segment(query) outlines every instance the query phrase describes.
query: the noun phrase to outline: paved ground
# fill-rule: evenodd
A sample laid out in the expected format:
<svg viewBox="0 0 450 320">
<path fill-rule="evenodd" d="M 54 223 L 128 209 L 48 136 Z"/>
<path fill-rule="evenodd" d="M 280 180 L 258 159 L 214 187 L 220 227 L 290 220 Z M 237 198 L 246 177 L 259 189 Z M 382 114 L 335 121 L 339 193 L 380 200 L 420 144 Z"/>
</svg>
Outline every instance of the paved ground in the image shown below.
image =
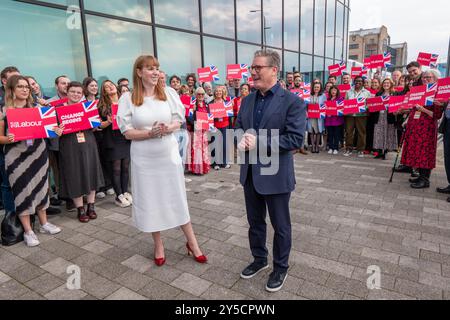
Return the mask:
<svg viewBox="0 0 450 320">
<path fill-rule="evenodd" d="M 251 280 L 241 280 L 238 275 L 250 260 L 247 237 L 247 227 L 242 189 L 238 184 L 238 167 L 219 172 L 213 172 L 206 177 L 190 177 L 193 181 L 187 184 L 191 217 L 202 248 L 209 257 L 209 263 L 202 266 L 186 255 L 184 238 L 180 230 L 172 230 L 164 233 L 167 261 L 167 266 L 158 269 L 152 262 L 153 245 L 150 236 L 139 232 L 131 226 L 131 210 L 117 208 L 110 197 L 98 204 L 99 219 L 86 225 L 78 223 L 73 212 L 50 218 L 52 222 L 63 227 L 63 232 L 55 237 L 40 235 L 41 247 L 29 249 L 23 243 L 12 247 L 0 247 L 0 299 L 339 299 L 450 299 L 450 206 L 445 197 L 434 192 L 435 186 L 446 186 L 442 162 L 432 175 L 432 189 L 417 191 L 411 190 L 407 182 L 408 175 L 398 175 L 393 184 L 387 184 L 393 157 L 384 162 L 368 159 L 347 158 L 322 154 L 296 157 L 298 188 L 292 198 L 293 247 L 289 277 L 283 290 L 275 294 L 265 293 L 264 286 L 270 270 Z M 71 291 L 66 288 L 67 268 L 70 264 L 81 267 L 81 290 Z M 369 290 L 366 285 L 367 269 L 371 264 L 381 268 L 381 290 Z"/>
</svg>

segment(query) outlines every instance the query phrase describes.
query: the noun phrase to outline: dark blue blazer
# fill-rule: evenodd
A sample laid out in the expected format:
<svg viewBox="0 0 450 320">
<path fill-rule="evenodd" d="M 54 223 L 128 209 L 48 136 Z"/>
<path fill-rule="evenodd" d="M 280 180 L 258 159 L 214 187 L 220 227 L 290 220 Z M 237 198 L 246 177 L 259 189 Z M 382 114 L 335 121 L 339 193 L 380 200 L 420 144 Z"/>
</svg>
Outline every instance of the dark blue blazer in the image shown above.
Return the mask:
<svg viewBox="0 0 450 320">
<path fill-rule="evenodd" d="M 272 195 L 288 193 L 292 192 L 295 188 L 295 177 L 293 157 L 292 151 L 300 149 L 303 146 L 304 136 L 306 129 L 306 105 L 303 99 L 300 99 L 295 95 L 279 87 L 275 93 L 270 104 L 265 111 L 259 129 L 279 129 L 279 146 L 272 146 L 276 149 L 269 155 L 273 158 L 278 156 L 279 171 L 272 175 L 261 175 L 261 169 L 266 168 L 271 166 L 271 164 L 262 164 L 258 153 L 257 164 L 251 164 L 252 171 L 253 185 L 258 193 L 264 195 Z M 255 129 L 253 122 L 253 112 L 255 108 L 256 100 L 256 91 L 242 100 L 241 106 L 236 123 L 236 129 L 241 129 L 245 132 L 250 129 Z M 245 163 L 241 165 L 240 180 L 241 185 L 245 185 L 248 175 L 248 171 L 250 167 L 249 160 L 249 152 L 245 152 Z M 257 140 L 258 146 L 261 140 L 271 150 L 271 139 L 258 135 Z"/>
</svg>

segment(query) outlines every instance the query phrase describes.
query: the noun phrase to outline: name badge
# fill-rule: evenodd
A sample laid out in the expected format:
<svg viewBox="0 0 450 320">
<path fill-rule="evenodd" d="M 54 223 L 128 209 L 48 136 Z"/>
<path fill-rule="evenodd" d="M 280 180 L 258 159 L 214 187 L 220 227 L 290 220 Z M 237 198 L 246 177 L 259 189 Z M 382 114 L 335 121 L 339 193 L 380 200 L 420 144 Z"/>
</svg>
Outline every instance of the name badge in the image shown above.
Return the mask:
<svg viewBox="0 0 450 320">
<path fill-rule="evenodd" d="M 33 145 L 34 140 L 26 140 L 26 145 L 30 147 L 31 146 Z"/>
<path fill-rule="evenodd" d="M 77 139 L 78 143 L 85 143 L 86 141 L 85 137 L 84 132 L 79 132 L 75 135 L 77 135 Z"/>
<path fill-rule="evenodd" d="M 414 115 L 414 119 L 418 120 L 419 119 L 421 118 L 421 112 L 420 111 L 416 111 Z"/>
</svg>

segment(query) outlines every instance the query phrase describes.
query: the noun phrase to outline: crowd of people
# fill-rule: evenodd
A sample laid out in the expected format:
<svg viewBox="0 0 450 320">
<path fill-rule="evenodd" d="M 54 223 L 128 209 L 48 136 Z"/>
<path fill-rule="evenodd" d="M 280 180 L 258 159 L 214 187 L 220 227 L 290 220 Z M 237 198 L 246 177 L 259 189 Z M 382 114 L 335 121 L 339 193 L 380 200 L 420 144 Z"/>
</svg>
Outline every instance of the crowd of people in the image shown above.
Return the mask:
<svg viewBox="0 0 450 320">
<path fill-rule="evenodd" d="M 1 73 L 0 103 L 2 107 L 3 120 L 0 125 L 0 144 L 4 145 L 0 155 L 2 186 L 2 202 L 6 211 L 17 211 L 24 227 L 27 244 L 36 246 L 39 242 L 31 229 L 29 216 L 38 212 L 42 232 L 57 233 L 60 229 L 47 222 L 44 213 L 57 214 L 62 211 L 57 207 L 65 202 L 67 211 L 76 211 L 80 222 L 85 223 L 96 218 L 95 201 L 108 195 L 115 195 L 115 205 L 126 208 L 134 203 L 129 189 L 130 155 L 131 141 L 119 130 L 113 130 L 113 106 L 119 104 L 121 97 L 136 93 L 137 87 L 131 88 L 129 79 L 119 79 L 117 83 L 107 80 L 100 84 L 89 76 L 81 82 L 71 81 L 66 75 L 58 76 L 55 80 L 56 96 L 47 97 L 33 76 L 21 76 L 18 67 L 6 67 Z M 450 116 L 447 106 L 449 101 L 435 101 L 433 106 L 417 106 L 392 113 L 386 111 L 361 113 L 343 116 L 328 116 L 324 119 L 307 119 L 307 123 L 303 148 L 294 151 L 306 155 L 323 151 L 333 155 L 342 154 L 347 157 L 356 151 L 359 158 L 371 155 L 376 159 L 386 159 L 386 154 L 403 146 L 401 164 L 395 171 L 411 173 L 411 188 L 428 188 L 431 171 L 436 165 L 437 135 L 438 121 L 443 118 L 441 130 L 446 142 L 446 167 L 450 181 L 450 145 L 446 123 Z M 197 113 L 210 113 L 209 104 L 232 104 L 233 116 L 214 119 L 214 129 L 226 137 L 226 130 L 234 130 L 242 100 L 255 90 L 250 84 L 234 79 L 218 85 L 209 82 L 198 83 L 195 73 L 189 74 L 183 79 L 177 75 L 168 76 L 160 69 L 158 80 L 163 88 L 170 88 L 183 103 L 185 108 L 179 130 L 173 131 L 185 172 L 202 176 L 212 170 L 230 169 L 234 161 L 236 143 L 228 143 L 226 138 L 222 138 L 222 146 L 218 156 L 208 147 L 216 140 L 209 130 L 196 128 Z M 63 125 L 55 128 L 59 138 L 16 142 L 7 129 L 6 108 L 20 108 L 52 105 L 56 107 L 97 100 L 101 126 L 97 129 L 65 134 Z M 395 70 L 390 77 L 383 77 L 378 72 L 371 78 L 358 76 L 353 79 L 345 72 L 340 80 L 340 84 L 351 85 L 351 89 L 342 95 L 337 76 L 330 76 L 325 84 L 315 78 L 310 85 L 311 95 L 306 104 L 323 104 L 327 101 L 341 101 L 348 99 L 405 95 L 414 86 L 436 82 L 439 78 L 438 72 L 432 69 L 424 72 L 416 61 L 407 66 L 407 75 Z M 303 90 L 306 85 L 300 72 L 288 72 L 284 78 L 278 81 L 282 88 L 290 91 Z M 450 194 L 450 186 L 437 191 Z"/>
</svg>

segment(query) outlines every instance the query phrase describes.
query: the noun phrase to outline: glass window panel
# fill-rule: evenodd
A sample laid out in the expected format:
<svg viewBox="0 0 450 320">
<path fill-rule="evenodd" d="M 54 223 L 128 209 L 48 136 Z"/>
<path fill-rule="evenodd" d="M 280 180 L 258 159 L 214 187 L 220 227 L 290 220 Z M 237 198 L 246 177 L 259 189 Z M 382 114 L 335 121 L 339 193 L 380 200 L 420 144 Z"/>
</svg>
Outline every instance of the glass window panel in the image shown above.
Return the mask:
<svg viewBox="0 0 450 320">
<path fill-rule="evenodd" d="M 327 0 L 327 14 L 326 21 L 327 19 L 326 26 L 326 56 L 330 58 L 334 58 L 334 54 L 335 32 L 335 19 L 336 1 L 334 0 Z"/>
<path fill-rule="evenodd" d="M 287 51 L 285 51 L 284 54 L 284 71 L 285 73 L 289 72 L 298 71 L 299 69 L 298 65 L 299 61 L 299 57 L 298 53 L 291 52 Z"/>
<path fill-rule="evenodd" d="M 132 69 L 135 59 L 142 54 L 153 55 L 153 49 L 152 28 L 148 26 L 116 20 L 94 16 L 86 15 L 91 61 L 93 76 L 101 82 L 107 79 L 115 81 L 122 77 L 132 78 Z"/>
<path fill-rule="evenodd" d="M 62 5 L 74 5 L 79 6 L 79 0 L 44 0 L 41 2 L 45 2 L 52 3 Z"/>
<path fill-rule="evenodd" d="M 286 49 L 298 51 L 299 49 L 299 27 L 300 1 L 296 0 L 284 0 L 284 33 L 285 47 Z"/>
<path fill-rule="evenodd" d="M 282 50 L 272 48 L 268 48 L 270 49 L 277 52 L 279 54 L 280 58 L 280 68 L 282 68 L 284 64 L 282 52 Z M 280 69 L 279 71 L 279 75 L 278 75 L 281 79 L 282 75 L 282 70 Z"/>
<path fill-rule="evenodd" d="M 312 72 L 312 56 L 310 55 L 301 54 L 300 59 L 301 57 L 300 64 L 300 70 L 303 76 L 303 81 L 306 82 L 311 82 Z"/>
<path fill-rule="evenodd" d="M 265 20 L 266 36 L 266 45 L 281 48 L 282 46 L 282 6 L 280 0 L 264 0 L 263 4 Z"/>
<path fill-rule="evenodd" d="M 329 73 L 328 66 L 330 66 L 334 64 L 333 59 L 330 59 L 326 58 L 325 61 L 324 75 L 325 75 L 324 81 L 326 82 L 328 79 Z"/>
<path fill-rule="evenodd" d="M 201 56 L 200 37 L 198 35 L 158 28 L 156 30 L 157 42 L 158 58 L 162 69 L 170 76 L 174 74 L 178 75 L 183 78 L 189 73 L 196 73 L 198 68 L 201 67 Z"/>
<path fill-rule="evenodd" d="M 336 38 L 335 55 L 335 59 L 341 61 L 343 60 L 343 35 L 342 37 L 344 26 L 344 6 L 340 3 L 338 1 L 337 6 L 336 27 Z"/>
<path fill-rule="evenodd" d="M 314 4 L 313 0 L 302 0 L 301 3 L 301 27 L 300 31 L 301 35 L 301 51 L 305 53 L 312 53 L 313 45 L 313 24 Z"/>
<path fill-rule="evenodd" d="M 189 30 L 199 31 L 199 9 L 198 0 L 154 0 L 155 19 L 157 24 L 171 26 Z"/>
<path fill-rule="evenodd" d="M 317 78 L 323 81 L 324 71 L 324 58 L 316 56 L 314 58 L 314 74 L 313 79 Z"/>
<path fill-rule="evenodd" d="M 226 64 L 235 64 L 235 42 L 231 41 L 222 40 L 208 37 L 204 37 L 204 52 L 205 66 L 210 65 L 215 65 L 219 70 L 219 75 L 220 79 L 219 83 L 226 83 Z"/>
<path fill-rule="evenodd" d="M 325 36 L 325 13 L 326 15 L 325 8 L 325 0 L 315 0 L 315 22 L 314 29 L 315 27 L 314 40 L 315 42 L 314 47 L 314 51 L 316 55 L 324 56 Z"/>
<path fill-rule="evenodd" d="M 348 32 L 349 14 L 349 10 L 346 8 L 344 9 L 346 14 L 344 24 L 344 32 L 343 36 L 344 42 L 344 60 L 346 61 L 348 57 Z"/>
<path fill-rule="evenodd" d="M 206 1 L 202 1 L 202 12 L 203 32 L 211 34 L 218 35 L 230 38 L 235 38 L 234 18 L 234 1 L 229 0 L 225 1 L 221 0 L 208 0 Z"/>
<path fill-rule="evenodd" d="M 101 0 L 84 0 L 84 5 L 86 10 L 90 10 L 113 15 L 119 16 L 142 21 L 151 22 L 150 3 L 148 0 L 123 0 L 119 1 Z"/>
<path fill-rule="evenodd" d="M 244 44 L 242 43 L 238 43 L 238 63 L 240 64 L 244 64 L 251 65 L 253 61 L 255 51 L 261 50 L 260 46 Z"/>
<path fill-rule="evenodd" d="M 18 67 L 22 74 L 33 75 L 41 85 L 43 91 L 48 97 L 55 94 L 54 79 L 61 74 L 66 74 L 71 80 L 82 80 L 87 74 L 83 38 L 81 29 L 67 29 L 67 11 L 13 1 L 3 1 L 0 13 L 0 29 L 9 32 L 3 32 L 0 48 L 0 66 L 4 67 L 12 65 Z M 37 41 L 37 35 L 45 35 L 45 41 Z"/>
<path fill-rule="evenodd" d="M 261 21 L 261 0 L 247 0 L 245 1 L 236 1 L 237 7 L 237 17 L 238 39 L 244 41 L 260 44 L 261 42 L 261 30 L 262 26 Z M 257 12 L 250 12 L 255 11 Z"/>
</svg>

